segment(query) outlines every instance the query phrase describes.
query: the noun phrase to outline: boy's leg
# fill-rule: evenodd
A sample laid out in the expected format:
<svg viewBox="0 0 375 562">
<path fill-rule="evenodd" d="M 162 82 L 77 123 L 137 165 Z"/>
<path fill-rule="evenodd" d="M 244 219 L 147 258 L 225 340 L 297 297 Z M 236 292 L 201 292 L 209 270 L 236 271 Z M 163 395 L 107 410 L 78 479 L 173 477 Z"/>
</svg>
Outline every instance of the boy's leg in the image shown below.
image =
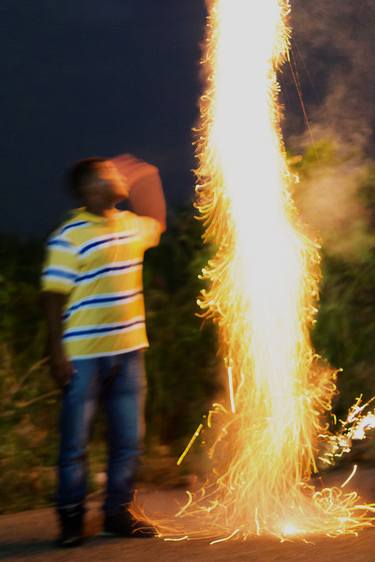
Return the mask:
<svg viewBox="0 0 375 562">
<path fill-rule="evenodd" d="M 144 406 L 146 391 L 146 383 L 143 351 L 138 351 L 111 358 L 113 373 L 112 379 L 108 380 L 108 384 L 104 396 L 108 422 L 109 456 L 107 494 L 104 509 L 106 516 L 114 515 L 124 510 L 131 503 L 133 496 L 134 479 L 137 466 L 137 462 L 144 434 Z"/>
<path fill-rule="evenodd" d="M 96 359 L 73 361 L 74 373 L 70 382 L 64 390 L 63 401 L 60 423 L 61 436 L 58 469 L 58 481 L 57 506 L 60 514 L 74 506 L 81 506 L 82 512 L 86 494 L 87 467 L 86 462 L 86 450 L 91 426 L 97 403 L 99 387 L 97 363 Z"/>
</svg>

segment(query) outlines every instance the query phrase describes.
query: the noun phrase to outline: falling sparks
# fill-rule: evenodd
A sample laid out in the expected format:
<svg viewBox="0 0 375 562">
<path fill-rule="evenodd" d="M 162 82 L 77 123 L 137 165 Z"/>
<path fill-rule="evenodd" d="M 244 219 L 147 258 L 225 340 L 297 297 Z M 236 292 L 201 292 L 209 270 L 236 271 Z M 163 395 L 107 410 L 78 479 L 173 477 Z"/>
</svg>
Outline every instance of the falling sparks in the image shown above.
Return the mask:
<svg viewBox="0 0 375 562">
<path fill-rule="evenodd" d="M 352 447 L 353 441 L 366 439 L 366 435 L 370 430 L 375 429 L 375 409 L 366 413 L 366 411 L 375 398 L 362 405 L 362 397 L 359 397 L 354 405 L 350 408 L 346 421 L 340 421 L 341 428 L 333 434 L 322 434 L 319 436 L 324 445 L 325 451 L 319 458 L 320 461 L 328 465 L 334 465 L 337 459 L 340 459 L 345 453 L 349 453 Z"/>
<path fill-rule="evenodd" d="M 190 440 L 188 445 L 181 456 L 177 462 L 178 467 L 181 463 L 182 463 L 185 457 L 188 453 L 192 447 L 194 443 L 199 436 L 200 433 L 203 428 L 203 424 L 200 424 Z"/>
<path fill-rule="evenodd" d="M 352 479 L 356 473 L 358 468 L 358 465 L 354 465 L 353 469 L 351 473 L 347 479 L 342 483 L 341 488 L 344 488 Z"/>
<path fill-rule="evenodd" d="M 217 544 L 223 542 L 225 542 L 233 538 L 239 533 L 239 529 L 237 529 L 233 532 L 227 537 L 222 538 L 211 541 L 211 545 Z"/>
<path fill-rule="evenodd" d="M 207 417 L 205 427 L 201 424 L 179 460 L 179 465 L 202 432 L 212 433 L 208 450 L 211 468 L 203 488 L 188 495 L 188 501 L 173 520 L 154 521 L 162 537 L 209 538 L 212 544 L 233 539 L 246 539 L 254 535 L 269 534 L 282 538 L 323 532 L 333 536 L 353 532 L 371 524 L 371 506 L 359 505 L 356 493 L 346 494 L 339 488 L 317 490 L 308 482 L 317 470 L 316 461 L 320 439 L 327 439 L 329 453 L 321 455 L 330 462 L 339 452 L 340 442 L 347 443 L 374 421 L 370 415 L 364 423 L 359 404 L 339 437 L 330 436 L 324 417 L 330 414 L 336 375 L 312 350 L 309 333 L 315 319 L 320 275 L 319 246 L 307 236 L 290 196 L 295 178 L 289 171 L 280 129 L 277 72 L 288 58 L 290 31 L 287 24 L 290 8 L 288 0 L 263 0 L 255 5 L 249 0 L 211 0 L 205 54 L 203 61 L 207 84 L 201 103 L 201 122 L 197 134 L 197 153 L 199 160 L 197 175 L 197 203 L 205 228 L 205 240 L 216 248 L 216 253 L 202 273 L 209 286 L 198 301 L 204 315 L 216 322 L 228 375 L 230 408 L 215 405 Z M 346 431 L 349 423 L 352 433 Z"/>
<path fill-rule="evenodd" d="M 232 369 L 230 366 L 228 369 L 228 379 L 229 393 L 231 408 L 232 413 L 234 413 L 236 412 L 234 396 L 233 385 L 233 376 Z"/>
</svg>

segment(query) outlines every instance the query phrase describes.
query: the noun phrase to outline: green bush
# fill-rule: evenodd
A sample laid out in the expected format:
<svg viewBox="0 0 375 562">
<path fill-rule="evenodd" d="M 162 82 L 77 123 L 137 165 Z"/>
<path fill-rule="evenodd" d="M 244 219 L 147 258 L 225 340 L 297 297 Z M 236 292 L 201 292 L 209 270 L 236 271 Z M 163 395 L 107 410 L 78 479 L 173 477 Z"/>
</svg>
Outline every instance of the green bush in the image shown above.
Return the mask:
<svg viewBox="0 0 375 562">
<path fill-rule="evenodd" d="M 334 367 L 342 369 L 342 373 L 338 376 L 338 384 L 339 394 L 335 401 L 336 411 L 340 416 L 344 416 L 349 408 L 354 402 L 357 396 L 363 394 L 364 400 L 369 400 L 374 394 L 374 376 L 375 354 L 374 350 L 375 332 L 375 312 L 374 299 L 375 277 L 375 255 L 370 253 L 365 260 L 356 262 L 347 262 L 338 258 L 325 256 L 323 263 L 323 281 L 321 291 L 321 299 L 317 324 L 313 334 L 313 340 L 318 353 L 327 359 Z"/>
<path fill-rule="evenodd" d="M 14 238 L 4 237 L 1 242 L 0 253 L 2 268 L 0 299 L 2 314 L 0 320 L 1 353 L 0 366 L 0 512 L 35 507 L 53 501 L 58 434 L 57 429 L 60 393 L 49 376 L 45 350 L 45 327 L 40 306 L 39 291 L 39 279 L 43 253 L 43 242 L 22 242 Z M 215 335 L 212 326 L 202 326 L 196 315 L 198 311 L 196 299 L 201 287 L 198 275 L 207 258 L 207 250 L 202 247 L 200 223 L 193 218 L 192 212 L 186 210 L 175 217 L 159 248 L 149 251 L 146 256 L 144 277 L 148 314 L 148 328 L 151 344 L 146 356 L 149 387 L 147 449 L 148 456 L 159 455 L 164 450 L 163 471 L 166 463 L 175 471 L 175 458 L 171 464 L 169 456 L 178 454 L 206 410 L 217 386 L 216 373 Z M 103 416 L 98 416 L 90 456 L 93 474 L 104 471 L 106 453 L 103 437 Z M 151 463 L 158 472 L 158 463 Z M 97 487 L 93 481 L 92 490 Z"/>
<path fill-rule="evenodd" d="M 149 390 L 147 409 L 148 426 L 146 455 L 143 466 L 143 477 L 152 482 L 152 471 L 160 478 L 167 478 L 168 466 L 172 472 L 170 460 L 180 453 L 220 388 L 219 363 L 215 331 L 212 325 L 201 321 L 196 300 L 203 283 L 197 277 L 209 258 L 210 250 L 201 243 L 201 223 L 195 219 L 191 208 L 175 214 L 159 247 L 146 253 L 144 274 L 148 329 L 151 346 L 146 355 Z M 53 501 L 58 434 L 57 427 L 60 393 L 49 376 L 45 355 L 45 328 L 39 304 L 39 278 L 43 252 L 42 241 L 29 242 L 3 237 L 0 241 L 1 272 L 0 283 L 0 340 L 0 512 L 31 508 Z M 336 401 L 336 411 L 342 416 L 360 393 L 369 399 L 373 393 L 375 324 L 374 298 L 375 276 L 375 255 L 370 251 L 353 261 L 325 254 L 323 262 L 324 274 L 319 315 L 313 338 L 317 351 L 336 367 L 345 369 L 339 380 L 340 395 Z M 91 463 L 94 474 L 104 471 L 106 453 L 103 441 L 103 417 L 99 416 L 91 450 Z M 375 173 L 369 174 L 363 189 L 363 197 L 371 211 Z M 97 489 L 98 483 L 93 482 L 92 489 Z"/>
</svg>

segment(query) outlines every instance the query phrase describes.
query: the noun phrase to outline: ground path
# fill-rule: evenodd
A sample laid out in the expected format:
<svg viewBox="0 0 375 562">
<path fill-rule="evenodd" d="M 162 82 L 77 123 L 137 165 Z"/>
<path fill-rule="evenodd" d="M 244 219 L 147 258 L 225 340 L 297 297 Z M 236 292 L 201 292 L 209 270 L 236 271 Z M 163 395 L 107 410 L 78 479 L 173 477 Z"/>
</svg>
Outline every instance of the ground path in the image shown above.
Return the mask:
<svg viewBox="0 0 375 562">
<path fill-rule="evenodd" d="M 52 509 L 43 509 L 15 514 L 0 516 L 0 559 L 9 562 L 61 562 L 122 562 L 306 562 L 375 562 L 375 528 L 361 532 L 357 538 L 349 536 L 333 539 L 322 536 L 314 539 L 312 544 L 293 542 L 280 543 L 279 541 L 266 538 L 259 538 L 246 542 L 228 542 L 210 546 L 207 542 L 195 541 L 175 543 L 165 542 L 159 539 L 118 539 L 101 537 L 95 534 L 100 528 L 99 505 L 92 503 L 88 515 L 88 538 L 83 546 L 73 550 L 58 550 L 54 545 L 57 529 L 54 513 Z M 145 505 L 151 509 L 157 508 L 163 512 L 172 510 L 178 500 L 182 499 L 181 492 L 172 491 L 146 492 L 143 499 Z M 362 474 L 362 482 L 366 481 L 370 487 L 374 471 L 366 475 Z"/>
</svg>

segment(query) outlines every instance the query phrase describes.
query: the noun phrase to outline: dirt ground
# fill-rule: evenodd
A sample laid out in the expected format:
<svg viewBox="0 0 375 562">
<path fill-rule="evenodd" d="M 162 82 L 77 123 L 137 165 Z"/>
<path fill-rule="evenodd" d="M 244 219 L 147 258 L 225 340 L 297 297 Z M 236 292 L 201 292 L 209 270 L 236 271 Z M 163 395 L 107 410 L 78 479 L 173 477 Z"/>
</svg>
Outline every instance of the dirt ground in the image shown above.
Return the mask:
<svg viewBox="0 0 375 562">
<path fill-rule="evenodd" d="M 277 539 L 257 538 L 244 542 L 229 542 L 213 545 L 203 541 L 166 542 L 159 539 L 117 539 L 100 537 L 96 534 L 100 529 L 100 505 L 92 502 L 89 506 L 88 518 L 88 537 L 83 546 L 73 550 L 59 550 L 54 545 L 57 529 L 54 512 L 51 508 L 0 516 L 0 560 L 19 562 L 56 561 L 83 562 L 88 559 L 92 562 L 101 561 L 154 562 L 338 562 L 350 560 L 350 562 L 375 562 L 375 528 L 361 532 L 358 537 L 346 537 L 331 539 L 324 537 L 313 538 L 312 544 L 297 542 L 288 542 L 280 543 Z M 145 491 L 140 495 L 145 507 L 151 511 L 157 510 L 163 513 L 173 511 L 183 496 L 183 491 L 171 490 L 167 491 Z M 352 484 L 353 488 L 359 489 L 363 497 L 369 501 L 375 499 L 368 496 L 374 492 L 375 470 L 362 470 Z M 345 474 L 334 474 L 329 484 L 342 480 Z"/>
</svg>

